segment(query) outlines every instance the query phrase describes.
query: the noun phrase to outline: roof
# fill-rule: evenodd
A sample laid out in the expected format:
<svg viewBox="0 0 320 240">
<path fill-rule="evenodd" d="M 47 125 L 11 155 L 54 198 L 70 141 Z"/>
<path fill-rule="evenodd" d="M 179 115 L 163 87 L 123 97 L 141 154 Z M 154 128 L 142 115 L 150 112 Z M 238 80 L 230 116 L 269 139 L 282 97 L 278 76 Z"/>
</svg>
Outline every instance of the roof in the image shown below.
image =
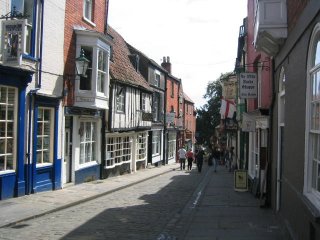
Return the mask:
<svg viewBox="0 0 320 240">
<path fill-rule="evenodd" d="M 113 52 L 113 61 L 110 61 L 110 80 L 113 81 L 121 82 L 125 84 L 132 85 L 137 87 L 141 87 L 147 90 L 152 91 L 152 89 L 140 73 L 136 71 L 130 60 L 129 55 L 131 54 L 127 46 L 125 41 L 121 35 L 115 31 L 112 27 L 108 26 L 108 32 L 113 38 L 112 50 Z"/>
<path fill-rule="evenodd" d="M 190 98 L 184 93 L 183 92 L 184 99 L 189 102 L 194 104 L 194 102 L 190 99 L 192 98 Z"/>
</svg>

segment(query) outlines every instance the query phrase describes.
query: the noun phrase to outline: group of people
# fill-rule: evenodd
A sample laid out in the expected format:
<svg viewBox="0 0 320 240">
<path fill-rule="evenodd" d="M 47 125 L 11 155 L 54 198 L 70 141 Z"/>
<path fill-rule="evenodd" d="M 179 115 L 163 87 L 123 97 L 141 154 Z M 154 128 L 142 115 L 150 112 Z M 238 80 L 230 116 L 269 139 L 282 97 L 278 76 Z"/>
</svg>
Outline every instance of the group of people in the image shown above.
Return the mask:
<svg viewBox="0 0 320 240">
<path fill-rule="evenodd" d="M 236 167 L 235 159 L 234 154 L 234 147 L 231 147 L 222 152 L 220 151 L 218 147 L 214 147 L 209 157 L 208 161 L 209 165 L 213 165 L 214 171 L 215 173 L 217 170 L 217 164 L 218 166 L 220 160 L 223 160 L 225 162 L 227 169 L 228 167 L 229 172 L 233 171 Z M 195 155 L 190 148 L 188 151 L 183 147 L 178 150 L 180 165 L 180 170 L 185 170 L 186 159 L 188 163 L 187 168 L 187 170 L 191 171 L 192 167 L 193 161 L 196 161 L 198 172 L 201 172 L 204 158 L 204 150 L 201 148 L 196 150 Z"/>
<path fill-rule="evenodd" d="M 204 152 L 203 149 L 196 150 L 195 155 L 190 148 L 188 151 L 184 148 L 183 147 L 178 150 L 180 165 L 180 170 L 185 170 L 185 167 L 186 159 L 188 163 L 187 168 L 190 172 L 192 168 L 193 161 L 196 161 L 198 172 L 201 172 L 203 163 L 204 156 Z"/>
</svg>

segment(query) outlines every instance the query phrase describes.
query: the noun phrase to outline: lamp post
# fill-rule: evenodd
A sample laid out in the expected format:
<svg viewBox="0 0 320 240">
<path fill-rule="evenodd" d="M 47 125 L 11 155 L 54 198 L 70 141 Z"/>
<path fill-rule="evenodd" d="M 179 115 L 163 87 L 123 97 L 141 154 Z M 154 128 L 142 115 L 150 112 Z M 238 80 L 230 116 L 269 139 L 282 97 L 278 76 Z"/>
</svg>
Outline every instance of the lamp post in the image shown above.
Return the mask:
<svg viewBox="0 0 320 240">
<path fill-rule="evenodd" d="M 81 49 L 80 57 L 76 58 L 75 63 L 76 63 L 76 67 L 77 75 L 84 77 L 86 77 L 86 72 L 88 68 L 89 62 L 90 62 L 85 56 L 84 51 L 85 50 Z"/>
</svg>

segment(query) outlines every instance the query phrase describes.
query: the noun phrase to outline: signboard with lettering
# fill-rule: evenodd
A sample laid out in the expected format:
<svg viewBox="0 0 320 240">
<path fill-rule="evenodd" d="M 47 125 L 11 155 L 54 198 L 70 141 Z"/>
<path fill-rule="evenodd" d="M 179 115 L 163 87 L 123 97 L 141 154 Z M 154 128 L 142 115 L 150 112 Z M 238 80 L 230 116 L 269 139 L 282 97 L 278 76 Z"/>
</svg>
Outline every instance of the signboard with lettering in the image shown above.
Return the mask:
<svg viewBox="0 0 320 240">
<path fill-rule="evenodd" d="M 22 19 L 24 20 L 8 20 L 2 21 L 2 33 L 3 31 L 2 43 L 1 48 L 3 56 L 3 63 L 5 64 L 16 65 L 21 65 L 22 55 L 24 53 L 25 45 L 25 39 L 26 19 Z"/>
<path fill-rule="evenodd" d="M 257 74 L 255 73 L 240 73 L 239 90 L 239 97 L 242 98 L 246 99 L 249 98 L 257 98 Z"/>
</svg>

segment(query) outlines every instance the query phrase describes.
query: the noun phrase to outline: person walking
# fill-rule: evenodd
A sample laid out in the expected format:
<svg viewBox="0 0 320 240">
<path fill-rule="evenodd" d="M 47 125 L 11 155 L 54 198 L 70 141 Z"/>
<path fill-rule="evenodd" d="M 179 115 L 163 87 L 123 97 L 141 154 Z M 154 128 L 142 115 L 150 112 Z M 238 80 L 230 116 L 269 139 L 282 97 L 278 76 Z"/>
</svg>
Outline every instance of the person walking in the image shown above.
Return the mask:
<svg viewBox="0 0 320 240">
<path fill-rule="evenodd" d="M 198 171 L 200 173 L 202 169 L 204 154 L 204 153 L 203 149 L 199 149 L 199 150 L 196 156 L 196 159 Z"/>
<path fill-rule="evenodd" d="M 186 155 L 188 163 L 188 164 L 187 168 L 190 172 L 192 168 L 192 163 L 194 159 L 194 155 L 191 149 L 189 149 Z"/>
<path fill-rule="evenodd" d="M 183 170 L 181 169 L 185 170 L 186 153 L 186 150 L 182 147 L 178 150 L 179 158 L 180 166 L 180 170 Z"/>
<path fill-rule="evenodd" d="M 214 172 L 218 171 L 217 170 L 217 166 L 219 162 L 220 156 L 220 152 L 217 147 L 214 147 L 212 154 L 213 160 Z"/>
</svg>

